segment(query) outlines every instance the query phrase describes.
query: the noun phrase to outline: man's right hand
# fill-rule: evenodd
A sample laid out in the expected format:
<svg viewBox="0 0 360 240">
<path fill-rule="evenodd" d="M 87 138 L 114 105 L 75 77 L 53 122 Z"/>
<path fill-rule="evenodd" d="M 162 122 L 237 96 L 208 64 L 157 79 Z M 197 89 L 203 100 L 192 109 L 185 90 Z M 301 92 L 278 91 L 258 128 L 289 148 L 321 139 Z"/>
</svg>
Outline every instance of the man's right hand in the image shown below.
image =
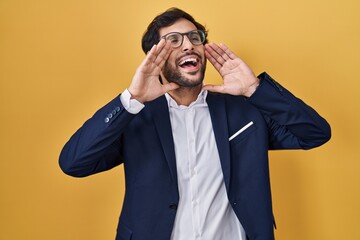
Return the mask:
<svg viewBox="0 0 360 240">
<path fill-rule="evenodd" d="M 132 98 L 142 103 L 148 102 L 153 100 L 165 94 L 167 92 L 179 88 L 179 84 L 171 83 L 160 84 L 159 78 L 161 71 L 172 50 L 171 45 L 162 38 L 159 43 L 153 46 L 145 58 L 137 69 L 136 72 L 128 89 L 132 96 Z"/>
</svg>

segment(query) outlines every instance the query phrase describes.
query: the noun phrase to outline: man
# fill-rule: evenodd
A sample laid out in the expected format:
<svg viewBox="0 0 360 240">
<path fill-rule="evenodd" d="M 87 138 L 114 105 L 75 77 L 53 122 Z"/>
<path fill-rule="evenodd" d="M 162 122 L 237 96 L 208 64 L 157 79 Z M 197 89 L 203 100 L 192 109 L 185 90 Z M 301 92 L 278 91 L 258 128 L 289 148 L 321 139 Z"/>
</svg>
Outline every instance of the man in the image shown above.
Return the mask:
<svg viewBox="0 0 360 240">
<path fill-rule="evenodd" d="M 188 240 L 192 239 L 215 240 L 243 240 L 248 239 L 267 240 L 274 239 L 273 228 L 274 222 L 272 210 L 268 162 L 268 149 L 308 149 L 319 146 L 330 139 L 330 128 L 326 121 L 312 109 L 294 96 L 264 72 L 257 78 L 250 68 L 225 45 L 207 44 L 205 28 L 182 10 L 173 8 L 157 16 L 149 26 L 142 39 L 142 48 L 147 55 L 137 70 L 129 86 L 124 92 L 102 108 L 78 130 L 64 147 L 60 156 L 60 166 L 65 173 L 77 177 L 86 176 L 110 169 L 120 164 L 124 164 L 126 183 L 126 192 L 117 231 L 117 240 Z M 203 85 L 207 58 L 223 78 L 223 85 Z"/>
</svg>

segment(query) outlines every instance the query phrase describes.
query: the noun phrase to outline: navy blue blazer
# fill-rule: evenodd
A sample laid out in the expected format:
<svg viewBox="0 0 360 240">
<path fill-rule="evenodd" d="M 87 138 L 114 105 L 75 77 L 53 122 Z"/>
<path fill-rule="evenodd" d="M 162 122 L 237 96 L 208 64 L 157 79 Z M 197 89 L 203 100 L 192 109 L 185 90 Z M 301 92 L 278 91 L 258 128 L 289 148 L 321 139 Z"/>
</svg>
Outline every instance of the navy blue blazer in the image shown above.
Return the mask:
<svg viewBox="0 0 360 240">
<path fill-rule="evenodd" d="M 125 173 L 126 191 L 117 231 L 117 240 L 169 240 L 172 230 L 179 200 L 175 153 L 168 107 L 165 96 L 145 104 L 145 108 L 139 114 L 129 114 L 122 105 L 118 96 L 94 114 L 68 141 L 61 152 L 59 163 L 64 173 L 77 177 L 83 177 L 110 169 L 123 163 Z M 253 95 L 247 99 L 243 97 L 209 93 L 207 99 L 229 201 L 246 232 L 248 239 L 255 240 L 274 240 L 273 225 L 274 221 L 272 209 L 268 160 L 268 149 L 308 149 L 319 146 L 330 139 L 331 131 L 327 122 L 315 111 L 293 95 L 265 73 L 259 76 L 261 84 Z M 228 138 L 250 122 L 254 123 L 230 142 Z"/>
</svg>

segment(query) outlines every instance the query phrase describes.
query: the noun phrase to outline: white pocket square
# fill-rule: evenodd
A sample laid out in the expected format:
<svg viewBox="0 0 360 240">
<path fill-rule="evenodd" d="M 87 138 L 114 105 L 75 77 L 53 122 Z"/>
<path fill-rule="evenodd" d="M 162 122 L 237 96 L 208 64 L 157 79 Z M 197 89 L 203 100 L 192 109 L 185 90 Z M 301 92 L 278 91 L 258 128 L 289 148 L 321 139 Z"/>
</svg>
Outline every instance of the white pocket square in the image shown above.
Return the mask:
<svg viewBox="0 0 360 240">
<path fill-rule="evenodd" d="M 252 125 L 254 124 L 252 120 L 251 122 L 250 122 L 243 127 L 230 137 L 229 140 L 230 141 L 232 140 L 248 128 Z"/>
</svg>

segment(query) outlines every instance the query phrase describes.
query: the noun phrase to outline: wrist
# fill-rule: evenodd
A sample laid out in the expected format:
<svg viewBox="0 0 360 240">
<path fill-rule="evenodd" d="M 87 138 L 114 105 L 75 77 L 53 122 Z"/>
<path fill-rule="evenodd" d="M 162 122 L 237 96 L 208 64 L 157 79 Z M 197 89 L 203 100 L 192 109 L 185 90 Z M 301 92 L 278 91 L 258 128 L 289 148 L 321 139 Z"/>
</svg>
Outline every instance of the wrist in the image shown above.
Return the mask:
<svg viewBox="0 0 360 240">
<path fill-rule="evenodd" d="M 130 95 L 130 99 L 133 99 L 143 104 L 145 102 L 142 98 L 140 93 L 139 95 L 136 90 L 131 88 L 131 86 L 127 88 L 128 91 Z"/>
<path fill-rule="evenodd" d="M 249 96 L 250 98 L 257 89 L 260 84 L 260 81 L 257 77 L 256 80 L 252 85 L 251 84 L 245 93 L 243 94 L 244 96 L 249 98 Z"/>
</svg>

